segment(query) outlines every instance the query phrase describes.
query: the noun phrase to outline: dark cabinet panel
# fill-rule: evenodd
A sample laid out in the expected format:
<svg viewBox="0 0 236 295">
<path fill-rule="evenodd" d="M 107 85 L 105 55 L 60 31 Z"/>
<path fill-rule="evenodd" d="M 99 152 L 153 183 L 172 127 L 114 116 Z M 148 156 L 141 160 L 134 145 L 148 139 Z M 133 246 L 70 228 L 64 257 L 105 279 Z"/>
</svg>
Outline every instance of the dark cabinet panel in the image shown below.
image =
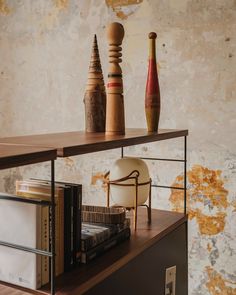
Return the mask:
<svg viewBox="0 0 236 295">
<path fill-rule="evenodd" d="M 187 223 L 184 223 L 141 254 L 97 285 L 88 291 L 85 295 L 104 295 L 108 294 L 115 295 L 124 295 L 128 294 L 143 295 L 165 295 L 165 270 L 170 267 L 176 265 L 176 295 L 188 295 L 187 270 Z"/>
</svg>

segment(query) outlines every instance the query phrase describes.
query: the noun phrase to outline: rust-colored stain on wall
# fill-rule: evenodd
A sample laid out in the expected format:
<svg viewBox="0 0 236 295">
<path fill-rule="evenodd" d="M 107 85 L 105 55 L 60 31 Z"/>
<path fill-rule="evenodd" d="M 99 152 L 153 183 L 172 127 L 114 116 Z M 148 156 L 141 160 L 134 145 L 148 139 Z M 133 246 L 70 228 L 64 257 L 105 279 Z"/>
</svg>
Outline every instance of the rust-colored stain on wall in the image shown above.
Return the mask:
<svg viewBox="0 0 236 295">
<path fill-rule="evenodd" d="M 233 212 L 236 212 L 236 201 L 235 201 L 231 203 L 233 204 L 232 205 L 234 208 Z"/>
<path fill-rule="evenodd" d="M 58 9 L 62 10 L 67 8 L 69 3 L 69 0 L 53 0 L 55 4 Z"/>
<path fill-rule="evenodd" d="M 11 10 L 6 3 L 6 1 L 4 0 L 0 0 L 0 14 L 6 15 L 10 14 Z"/>
<path fill-rule="evenodd" d="M 107 179 L 106 173 L 100 172 L 96 172 L 98 173 L 92 174 L 91 181 L 91 185 L 96 185 L 99 181 L 102 182 L 102 187 L 104 190 L 105 192 L 107 188 L 107 186 L 105 182 L 104 184 L 104 180 Z"/>
<path fill-rule="evenodd" d="M 200 232 L 202 234 L 211 235 L 215 235 L 223 231 L 225 226 L 225 221 L 226 213 L 220 212 L 215 215 L 216 216 L 211 216 L 205 215 L 198 210 L 196 210 L 195 215 L 197 222 L 199 226 Z"/>
<path fill-rule="evenodd" d="M 211 253 L 212 247 L 209 242 L 207 245 L 207 249 L 209 253 L 210 251 Z"/>
<path fill-rule="evenodd" d="M 223 231 L 225 226 L 225 220 L 226 214 L 225 210 L 229 205 L 227 200 L 228 192 L 224 187 L 224 182 L 221 176 L 222 172 L 221 170 L 211 170 L 205 167 L 198 165 L 194 165 L 192 169 L 187 173 L 188 185 L 187 199 L 189 219 L 196 218 L 199 228 L 201 234 L 211 235 L 215 235 Z M 172 189 L 171 193 L 170 200 L 173 206 L 173 210 L 181 212 L 183 209 L 183 194 L 180 190 L 176 190 Z M 207 215 L 198 208 L 207 206 L 210 210 L 215 208 L 217 212 L 213 215 Z M 183 186 L 183 175 L 178 175 L 172 185 L 179 187 Z"/>
<path fill-rule="evenodd" d="M 98 181 L 103 181 L 104 179 L 104 173 L 100 172 L 96 172 L 98 173 L 92 175 L 91 180 L 91 185 L 96 185 Z"/>
<path fill-rule="evenodd" d="M 127 19 L 129 15 L 133 14 L 135 11 L 136 10 L 134 6 L 138 6 L 137 5 L 142 3 L 144 1 L 142 0 L 106 0 L 106 2 L 107 6 L 113 9 L 113 10 L 119 18 L 123 19 Z"/>
<path fill-rule="evenodd" d="M 68 157 L 66 158 L 64 158 L 64 162 L 66 166 L 70 168 L 74 167 L 75 163 L 73 159 Z"/>
<path fill-rule="evenodd" d="M 217 272 L 212 268 L 210 267 L 206 267 L 206 271 L 209 279 L 206 284 L 206 286 L 208 289 L 211 295 L 236 295 L 236 288 L 233 288 L 229 285 L 236 285 L 236 283 L 234 282 L 229 281 L 225 279 Z"/>
<path fill-rule="evenodd" d="M 48 13 L 44 15 L 44 16 L 41 23 L 41 35 L 42 35 L 44 31 L 52 30 L 53 29 L 60 24 L 60 15 L 64 13 L 68 7 L 69 5 L 69 1 L 71 0 L 52 0 L 54 5 L 53 6 L 49 11 L 48 9 Z"/>
</svg>

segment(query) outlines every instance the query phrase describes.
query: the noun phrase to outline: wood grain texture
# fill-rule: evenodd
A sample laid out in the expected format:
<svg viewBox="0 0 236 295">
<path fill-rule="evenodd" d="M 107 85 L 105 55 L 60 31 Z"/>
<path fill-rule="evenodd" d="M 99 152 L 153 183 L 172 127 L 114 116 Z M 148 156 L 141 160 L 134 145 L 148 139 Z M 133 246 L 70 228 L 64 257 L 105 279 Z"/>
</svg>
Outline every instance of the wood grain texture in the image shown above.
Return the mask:
<svg viewBox="0 0 236 295">
<path fill-rule="evenodd" d="M 89 91 L 87 90 L 84 97 L 85 113 L 85 118 L 86 132 L 104 132 L 105 130 L 106 105 L 106 96 L 105 92 L 100 90 L 98 84 L 97 87 L 97 91 L 95 90 Z"/>
<path fill-rule="evenodd" d="M 37 163 L 51 160 L 55 160 L 57 156 L 57 152 L 56 149 L 39 147 L 10 144 L 0 144 L 0 170 L 3 169 L 11 168 L 25 165 Z"/>
<path fill-rule="evenodd" d="M 155 41 L 157 35 L 153 32 L 152 31 L 149 35 L 149 58 L 148 75 L 146 84 L 145 101 L 145 110 L 147 125 L 148 132 L 156 132 L 158 129 L 160 113 L 160 90 L 157 70 L 156 53 L 156 46 Z"/>
<path fill-rule="evenodd" d="M 63 274 L 56 279 L 56 283 L 57 295 L 82 294 L 92 288 L 139 255 L 144 252 L 164 237 L 173 231 L 187 221 L 187 216 L 181 213 L 159 210 L 152 210 L 152 222 L 150 226 L 147 222 L 146 209 L 142 208 L 139 208 L 139 215 L 137 231 L 132 230 L 131 239 L 112 249 L 100 257 L 97 258 L 87 265 L 80 266 L 68 273 Z M 45 286 L 40 291 L 31 293 L 34 294 L 50 294 L 50 290 L 49 286 Z M 16 293 L 16 295 L 28 295 L 28 293 L 22 291 L 22 293 Z M 11 295 L 15 295 L 14 293 L 5 293 Z M 3 284 L 0 287 L 4 290 Z"/>
<path fill-rule="evenodd" d="M 186 136 L 188 135 L 188 130 L 163 129 L 159 129 L 158 132 L 148 133 L 146 129 L 138 129 L 135 128 L 131 129 L 126 129 L 125 135 L 107 135 L 104 133 L 87 133 L 83 131 L 79 131 L 62 133 L 46 134 L 27 136 L 1 138 L 0 143 L 7 143 L 28 145 L 42 147 L 53 148 L 57 149 L 57 155 L 60 157 L 65 157 L 112 149 L 158 141 Z"/>
<path fill-rule="evenodd" d="M 10 284 L 3 282 L 0 281 L 0 294 L 3 295 L 33 295 L 31 294 L 38 295 L 42 295 L 42 292 L 40 291 L 36 291 L 28 289 Z"/>
<path fill-rule="evenodd" d="M 124 223 L 126 216 L 126 211 L 124 208 L 120 208 L 106 207 L 100 206 L 86 205 L 82 205 L 82 222 L 97 223 L 113 224 L 117 224 Z"/>
<path fill-rule="evenodd" d="M 88 132 L 105 132 L 106 105 L 106 95 L 105 88 L 102 71 L 99 52 L 96 35 L 94 35 L 94 40 L 92 50 L 91 60 L 90 61 L 89 72 L 84 100 L 85 110 L 85 130 Z"/>
<path fill-rule="evenodd" d="M 122 62 L 122 54 L 121 50 L 122 50 L 121 44 L 124 37 L 124 28 L 122 24 L 115 22 L 108 25 L 107 30 L 107 36 L 109 47 L 109 63 L 108 76 L 107 93 L 106 116 L 106 134 L 112 135 L 125 134 L 125 113 L 124 106 L 123 87 L 122 70 L 119 64 Z"/>
</svg>

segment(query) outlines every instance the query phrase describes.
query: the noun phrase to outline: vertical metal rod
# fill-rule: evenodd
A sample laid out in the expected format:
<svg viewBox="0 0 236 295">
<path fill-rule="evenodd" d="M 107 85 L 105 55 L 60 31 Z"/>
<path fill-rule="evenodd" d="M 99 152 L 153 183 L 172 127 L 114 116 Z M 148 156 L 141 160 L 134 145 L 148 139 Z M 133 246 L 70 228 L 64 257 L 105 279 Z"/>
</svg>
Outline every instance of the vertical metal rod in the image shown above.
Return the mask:
<svg viewBox="0 0 236 295">
<path fill-rule="evenodd" d="M 135 180 L 135 210 L 134 214 L 135 212 L 134 219 L 134 228 L 136 232 L 137 226 L 137 217 L 138 211 L 137 213 L 138 207 L 138 177 L 136 177 Z"/>
<path fill-rule="evenodd" d="M 186 230 L 186 255 L 187 269 L 186 281 L 188 282 L 188 276 L 189 270 L 188 265 L 189 267 L 188 259 L 189 261 L 188 256 L 188 220 L 185 224 Z"/>
<path fill-rule="evenodd" d="M 185 136 L 184 139 L 184 212 L 186 215 L 187 211 L 187 136 Z"/>
<path fill-rule="evenodd" d="M 54 160 L 52 160 L 51 163 L 51 200 L 52 204 L 51 209 L 51 250 L 52 254 L 51 261 L 51 294 L 54 295 L 55 293 L 55 171 Z"/>
<path fill-rule="evenodd" d="M 152 179 L 150 179 L 149 192 L 149 199 L 148 214 L 148 222 L 151 223 L 151 204 L 152 206 L 151 202 L 152 192 L 151 194 L 152 186 Z"/>
<path fill-rule="evenodd" d="M 110 184 L 108 181 L 107 188 L 107 207 L 110 207 Z"/>
<path fill-rule="evenodd" d="M 125 157 L 124 156 L 124 149 L 125 148 L 121 147 L 121 158 Z"/>
</svg>

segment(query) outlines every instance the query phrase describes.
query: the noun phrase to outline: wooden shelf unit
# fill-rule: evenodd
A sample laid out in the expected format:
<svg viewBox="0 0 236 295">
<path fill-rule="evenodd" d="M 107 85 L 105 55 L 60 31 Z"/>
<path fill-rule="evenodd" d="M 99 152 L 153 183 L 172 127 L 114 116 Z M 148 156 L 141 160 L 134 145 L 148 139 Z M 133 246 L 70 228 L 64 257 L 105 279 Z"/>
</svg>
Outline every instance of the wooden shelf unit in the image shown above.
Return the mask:
<svg viewBox="0 0 236 295">
<path fill-rule="evenodd" d="M 96 259 L 87 265 L 80 266 L 71 272 L 63 274 L 56 279 L 56 295 L 73 295 L 86 294 L 90 295 L 109 294 L 132 294 L 141 294 L 142 286 L 146 286 L 143 290 L 148 291 L 148 295 L 156 294 L 164 295 L 164 269 L 175 264 L 181 269 L 181 274 L 178 273 L 176 280 L 181 282 L 181 286 L 177 286 L 176 295 L 187 295 L 187 214 L 157 210 L 152 210 L 152 221 L 151 225 L 147 225 L 146 211 L 139 209 L 138 228 L 136 232 L 133 231 L 130 240 L 125 242 Z M 186 152 L 186 138 L 188 134 L 188 130 L 161 130 L 157 133 L 148 133 L 143 129 L 127 129 L 125 135 L 113 136 L 107 136 L 103 133 L 96 133 L 74 132 L 24 136 L 0 139 L 0 143 L 5 144 L 13 144 L 20 148 L 25 145 L 35 148 L 43 147 L 57 149 L 57 157 L 65 157 L 118 148 L 140 144 L 181 137 L 185 137 L 185 154 Z M 50 294 L 50 290 L 47 285 L 40 290 L 34 291 L 3 283 L 0 286 L 0 294 L 8 295 L 46 294 Z M 142 266 L 144 262 L 147 269 L 143 273 Z M 158 278 L 162 283 L 156 286 L 156 278 Z M 150 286 L 150 279 L 153 279 L 153 286 Z M 162 257 L 166 257 L 167 262 L 163 261 Z M 156 261 L 152 258 L 156 255 L 161 255 L 156 257 Z M 131 275 L 137 272 L 135 278 Z M 127 290 L 123 288 L 133 288 L 129 290 Z M 186 154 L 185 156 L 185 166 L 186 164 Z M 113 290 L 109 289 L 113 285 Z M 166 248 L 167 255 L 164 253 Z M 157 273 L 155 278 L 155 270 Z"/>
<path fill-rule="evenodd" d="M 129 264 L 134 259 L 145 253 L 148 249 L 155 245 L 162 239 L 172 232 L 176 230 L 181 226 L 187 224 L 187 218 L 186 214 L 152 209 L 152 224 L 148 226 L 146 215 L 146 210 L 140 207 L 139 212 L 138 230 L 136 232 L 132 230 L 131 239 L 110 250 L 86 265 L 79 266 L 75 269 L 56 278 L 56 295 L 74 295 L 85 294 L 91 290 L 104 280 L 109 279 L 109 277 L 123 267 Z M 50 294 L 50 287 L 48 285 L 37 291 L 33 291 L 16 286 L 13 288 L 11 284 L 3 283 L 0 287 L 0 294 L 5 291 L 4 295 L 22 295 L 35 294 L 39 295 L 46 294 Z M 175 255 L 180 255 L 183 264 L 186 263 L 187 257 L 184 257 L 177 252 Z M 180 294 L 185 294 L 184 292 Z"/>
<path fill-rule="evenodd" d="M 48 148 L 38 147 L 23 145 L 0 143 L 0 170 L 5 169 L 21 166 L 54 160 L 57 158 L 57 150 L 52 148 Z"/>
<path fill-rule="evenodd" d="M 188 130 L 184 130 L 162 129 L 157 132 L 159 133 L 149 133 L 144 129 L 139 129 L 131 128 L 126 130 L 126 135 L 107 136 L 105 133 L 86 133 L 82 131 L 75 132 L 71 132 L 47 134 L 23 136 L 15 137 L 1 138 L 0 143 L 7 143 L 28 145 L 40 147 L 54 148 L 57 149 L 57 153 L 58 157 L 66 157 L 84 154 L 106 150 L 141 144 L 165 140 L 174 138 L 183 137 L 188 135 Z"/>
</svg>

